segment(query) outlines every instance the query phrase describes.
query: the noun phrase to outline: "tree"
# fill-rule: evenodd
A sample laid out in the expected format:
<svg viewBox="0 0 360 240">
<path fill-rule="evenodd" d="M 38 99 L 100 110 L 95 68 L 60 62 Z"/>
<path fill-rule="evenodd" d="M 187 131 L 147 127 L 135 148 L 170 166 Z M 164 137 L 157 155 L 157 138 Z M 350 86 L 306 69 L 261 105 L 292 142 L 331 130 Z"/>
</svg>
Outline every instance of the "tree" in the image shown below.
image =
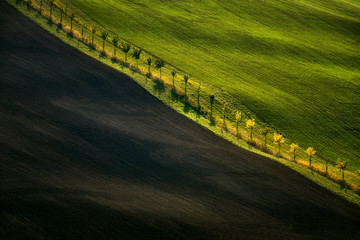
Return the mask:
<svg viewBox="0 0 360 240">
<path fill-rule="evenodd" d="M 267 127 L 265 128 L 261 131 L 261 135 L 265 136 L 264 137 L 264 145 L 266 149 L 267 145 L 267 136 L 270 132 L 270 128 Z"/>
<path fill-rule="evenodd" d="M 291 143 L 290 148 L 290 153 L 294 154 L 293 155 L 293 159 L 296 163 L 296 150 L 298 149 L 299 145 L 294 143 Z"/>
<path fill-rule="evenodd" d="M 312 161 L 311 163 L 311 158 L 314 154 L 315 156 L 316 151 L 312 148 L 314 147 L 308 147 L 306 151 L 307 155 L 308 153 L 309 159 L 309 165 L 311 166 Z"/>
<path fill-rule="evenodd" d="M 239 111 L 237 111 L 235 116 L 236 126 L 236 134 L 238 140 L 239 138 L 238 129 L 239 123 L 242 117 L 242 113 Z"/>
<path fill-rule="evenodd" d="M 147 60 L 148 70 L 149 75 L 150 73 L 152 61 L 152 58 L 150 57 L 148 57 Z"/>
<path fill-rule="evenodd" d="M 76 15 L 74 14 L 76 13 L 71 13 L 70 17 L 71 23 L 71 31 L 73 28 L 73 20 L 74 20 Z"/>
<path fill-rule="evenodd" d="M 49 4 L 50 6 L 50 13 L 49 20 L 52 21 L 52 12 L 53 6 L 55 1 L 54 0 L 50 0 Z"/>
<path fill-rule="evenodd" d="M 342 171 L 342 180 L 344 183 L 344 172 L 347 165 L 347 161 L 342 161 L 339 157 L 336 162 L 337 166 L 336 164 L 337 169 L 338 167 L 341 173 Z"/>
<path fill-rule="evenodd" d="M 116 57 L 116 49 L 118 45 L 119 39 L 118 37 L 114 37 L 112 40 L 112 43 L 114 47 L 114 57 Z"/>
<path fill-rule="evenodd" d="M 210 100 L 211 109 L 210 116 L 211 120 L 213 117 L 212 115 L 213 111 L 213 104 L 215 99 L 215 95 L 213 94 L 212 94 L 209 96 Z"/>
<path fill-rule="evenodd" d="M 83 37 L 84 31 L 84 27 L 85 29 L 87 25 L 84 23 L 82 23 L 81 36 L 82 39 L 84 39 Z"/>
<path fill-rule="evenodd" d="M 285 140 L 283 136 L 283 135 L 276 133 L 274 133 L 274 141 L 277 145 L 278 143 L 279 149 L 278 153 L 280 157 L 280 154 L 281 144 L 285 142 Z"/>
<path fill-rule="evenodd" d="M 26 6 L 27 4 L 27 10 L 30 10 L 31 8 L 32 0 L 28 0 Z"/>
<path fill-rule="evenodd" d="M 63 20 L 63 15 L 65 11 L 64 8 L 60 8 L 60 24 L 62 24 Z"/>
<path fill-rule="evenodd" d="M 158 69 L 159 69 L 160 73 L 160 80 L 162 75 L 162 74 L 161 70 L 163 66 L 164 68 L 165 64 L 165 61 L 161 59 L 156 59 L 155 64 L 155 68 Z"/>
<path fill-rule="evenodd" d="M 140 58 L 140 57 L 142 50 L 140 49 L 134 49 L 132 53 L 132 56 L 135 58 L 136 62 L 136 66 L 138 69 L 138 61 Z"/>
<path fill-rule="evenodd" d="M 125 43 L 124 41 L 121 45 L 121 47 L 120 47 L 123 52 L 124 52 L 125 56 L 125 64 L 127 61 L 127 55 L 131 48 L 131 44 L 129 43 Z"/>
<path fill-rule="evenodd" d="M 223 106 L 223 123 L 225 129 L 226 127 L 226 109 L 227 103 L 225 102 Z"/>
<path fill-rule="evenodd" d="M 172 88 L 174 89 L 174 79 L 177 73 L 176 69 L 174 67 L 171 72 L 171 74 L 173 78 L 173 84 Z"/>
<path fill-rule="evenodd" d="M 39 5 L 40 5 L 39 13 L 43 12 L 42 11 L 43 0 L 41 0 Z"/>
<path fill-rule="evenodd" d="M 328 166 L 329 162 L 328 159 L 325 159 L 326 167 L 326 176 L 328 173 Z"/>
<path fill-rule="evenodd" d="M 189 78 L 188 74 L 184 74 L 183 79 L 184 77 L 185 87 L 185 101 L 187 97 L 187 83 Z"/>
<path fill-rule="evenodd" d="M 198 112 L 200 112 L 200 93 L 201 85 L 201 81 L 199 81 L 199 85 L 197 91 L 197 100 L 198 108 Z"/>
<path fill-rule="evenodd" d="M 96 27 L 94 25 L 92 28 L 91 26 L 92 40 L 92 46 L 94 46 L 94 36 L 97 31 Z"/>
<path fill-rule="evenodd" d="M 251 141 L 253 138 L 252 139 L 253 134 L 253 129 L 255 125 L 255 119 L 248 119 L 246 123 L 246 128 L 250 129 L 250 131 Z"/>
<path fill-rule="evenodd" d="M 337 163 L 336 167 L 340 169 L 340 172 L 342 172 L 342 181 L 344 185 L 345 190 L 346 192 L 346 185 L 344 177 L 345 171 L 346 165 L 347 167 L 347 161 L 343 161 L 339 158 L 338 158 L 336 163 Z"/>
<path fill-rule="evenodd" d="M 104 29 L 101 33 L 101 37 L 103 40 L 103 53 L 105 50 L 104 51 L 105 43 L 105 42 L 108 36 L 108 32 L 105 30 Z"/>
</svg>

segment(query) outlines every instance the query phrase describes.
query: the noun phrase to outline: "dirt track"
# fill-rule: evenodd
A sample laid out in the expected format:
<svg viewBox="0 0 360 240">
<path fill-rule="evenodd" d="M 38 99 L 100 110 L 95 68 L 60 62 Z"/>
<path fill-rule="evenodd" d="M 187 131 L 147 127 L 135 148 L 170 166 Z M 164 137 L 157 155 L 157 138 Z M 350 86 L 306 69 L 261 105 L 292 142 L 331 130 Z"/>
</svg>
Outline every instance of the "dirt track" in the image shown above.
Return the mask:
<svg viewBox="0 0 360 240">
<path fill-rule="evenodd" d="M 272 161 L 238 148 L 222 140 L 166 107 L 127 77 L 91 59 L 52 36 L 0 0 L 0 75 L 0 239 L 65 239 L 315 239 L 360 239 L 360 208 L 345 201 L 290 170 Z"/>
</svg>

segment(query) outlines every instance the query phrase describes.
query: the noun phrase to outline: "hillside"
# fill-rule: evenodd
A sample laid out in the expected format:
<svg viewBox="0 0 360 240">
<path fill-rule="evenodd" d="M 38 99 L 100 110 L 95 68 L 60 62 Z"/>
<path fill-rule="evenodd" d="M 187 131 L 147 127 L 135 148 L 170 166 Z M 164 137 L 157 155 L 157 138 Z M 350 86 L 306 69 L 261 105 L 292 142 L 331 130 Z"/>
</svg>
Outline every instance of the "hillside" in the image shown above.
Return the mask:
<svg viewBox="0 0 360 240">
<path fill-rule="evenodd" d="M 131 78 L 90 58 L 77 50 L 65 44 L 5 3 L 0 0 L 0 104 L 0 239 L 218 239 L 359 239 L 360 208 L 335 195 L 279 163 L 232 145 L 167 107 L 134 82 Z"/>
<path fill-rule="evenodd" d="M 349 169 L 354 170 L 360 169 L 360 90 L 359 86 L 360 82 L 360 3 L 356 1 L 313 1 L 309 0 L 287 1 L 223 1 L 213 0 L 195 1 L 134 1 L 64 0 L 63 2 L 79 15 L 87 17 L 116 33 L 138 46 L 142 47 L 176 67 L 190 74 L 193 80 L 207 82 L 231 94 L 235 99 L 235 108 L 245 106 L 261 120 L 281 132 L 292 141 L 299 142 L 302 147 L 314 146 L 319 156 L 334 162 L 338 157 L 349 160 Z"/>
</svg>

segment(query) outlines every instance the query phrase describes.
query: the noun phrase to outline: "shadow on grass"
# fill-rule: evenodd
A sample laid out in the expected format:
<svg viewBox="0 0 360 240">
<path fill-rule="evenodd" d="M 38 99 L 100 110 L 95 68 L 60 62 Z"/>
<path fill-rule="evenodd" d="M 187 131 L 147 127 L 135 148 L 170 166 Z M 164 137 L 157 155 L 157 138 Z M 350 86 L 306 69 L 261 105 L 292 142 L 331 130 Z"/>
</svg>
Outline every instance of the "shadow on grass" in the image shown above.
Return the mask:
<svg viewBox="0 0 360 240">
<path fill-rule="evenodd" d="M 89 44 L 88 47 L 89 45 L 89 49 L 91 52 L 96 50 L 96 48 L 94 44 Z"/>
<path fill-rule="evenodd" d="M 154 81 L 154 85 L 153 87 L 154 91 L 158 93 L 160 95 L 165 92 L 165 86 L 163 82 L 159 79 L 155 79 Z"/>
<path fill-rule="evenodd" d="M 171 100 L 174 101 L 178 102 L 180 100 L 179 96 L 174 88 L 172 88 L 171 91 Z"/>
<path fill-rule="evenodd" d="M 116 57 L 112 57 L 111 60 L 112 63 L 118 63 L 119 62 L 117 58 Z"/>
<path fill-rule="evenodd" d="M 61 31 L 63 27 L 62 23 L 58 23 L 57 26 L 56 32 L 59 33 L 60 29 Z"/>
<path fill-rule="evenodd" d="M 104 52 L 106 51 L 102 51 L 101 53 L 100 51 L 99 57 L 104 59 L 108 57 L 106 53 Z"/>
<path fill-rule="evenodd" d="M 212 117 L 210 117 L 210 126 L 215 126 L 215 119 Z"/>
<path fill-rule="evenodd" d="M 73 39 L 74 37 L 74 35 L 72 31 L 70 30 L 71 31 L 67 32 L 67 36 L 69 39 Z"/>
<path fill-rule="evenodd" d="M 183 110 L 186 114 L 187 113 L 192 109 L 192 107 L 189 103 L 185 101 L 184 104 Z"/>
<path fill-rule="evenodd" d="M 51 26 L 53 25 L 53 22 L 50 17 L 47 22 L 48 25 Z"/>
</svg>

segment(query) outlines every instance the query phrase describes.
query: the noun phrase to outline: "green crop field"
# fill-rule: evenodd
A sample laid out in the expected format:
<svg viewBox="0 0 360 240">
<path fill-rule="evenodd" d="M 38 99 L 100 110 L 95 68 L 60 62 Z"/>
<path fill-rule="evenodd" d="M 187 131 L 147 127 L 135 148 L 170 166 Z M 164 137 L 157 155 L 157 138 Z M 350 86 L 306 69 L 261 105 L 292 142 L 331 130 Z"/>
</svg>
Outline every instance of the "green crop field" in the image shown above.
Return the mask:
<svg viewBox="0 0 360 240">
<path fill-rule="evenodd" d="M 222 89 L 236 99 L 235 107 L 245 106 L 259 119 L 285 135 L 287 139 L 298 142 L 302 147 L 313 146 L 321 158 L 327 158 L 334 163 L 338 157 L 349 161 L 349 170 L 360 169 L 360 0 L 296 0 L 292 1 L 280 0 L 252 0 L 230 1 L 211 0 L 191 1 L 129 0 L 63 0 L 62 2 L 78 14 L 89 17 L 93 21 L 124 38 L 190 75 L 192 79 L 197 79 Z"/>
</svg>

